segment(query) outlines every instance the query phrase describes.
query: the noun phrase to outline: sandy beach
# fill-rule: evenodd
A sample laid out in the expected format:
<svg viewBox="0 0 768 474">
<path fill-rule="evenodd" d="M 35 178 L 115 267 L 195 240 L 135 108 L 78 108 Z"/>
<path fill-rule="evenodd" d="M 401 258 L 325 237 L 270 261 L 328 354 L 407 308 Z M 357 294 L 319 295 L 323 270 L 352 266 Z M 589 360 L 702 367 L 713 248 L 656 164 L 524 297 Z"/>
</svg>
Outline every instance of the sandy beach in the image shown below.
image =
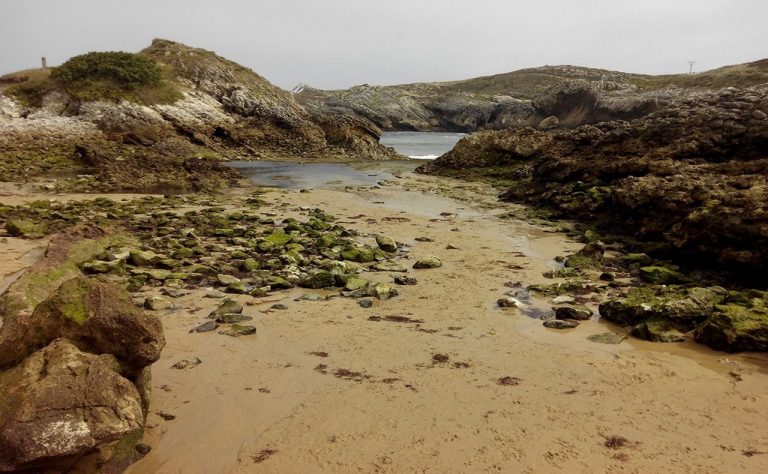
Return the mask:
<svg viewBox="0 0 768 474">
<path fill-rule="evenodd" d="M 422 256 L 437 255 L 445 264 L 438 269 L 408 270 L 419 284 L 396 287 L 400 295 L 365 309 L 333 292 L 296 289 L 259 299 L 237 295 L 258 331 L 252 336 L 233 338 L 214 333 L 190 333 L 220 301 L 204 297 L 202 288 L 174 300 L 175 309 L 160 312 L 169 344 L 153 368 L 153 395 L 145 440 L 153 450 L 129 469 L 129 473 L 334 472 L 759 472 L 768 469 L 768 366 L 764 355 L 717 353 L 694 343 L 654 344 L 631 338 L 617 345 L 592 343 L 585 336 L 621 329 L 593 319 L 570 331 L 542 328 L 541 321 L 527 316 L 536 307 L 548 308 L 547 301 L 535 300 L 519 309 L 499 309 L 495 302 L 517 284 L 547 283 L 541 273 L 555 266 L 553 258 L 578 250 L 582 245 L 550 227 L 502 216 L 520 209 L 496 202 L 494 190 L 487 185 L 405 174 L 395 183 L 377 188 L 332 187 L 301 193 L 293 189 L 268 191 L 264 211 L 290 217 L 302 208 L 320 207 L 361 233 L 385 233 L 408 245 L 406 264 Z M 248 189 L 235 189 L 225 196 L 226 207 L 237 208 Z M 3 255 L 3 268 L 19 269 L 20 250 Z M 201 364 L 183 369 L 171 368 L 178 361 L 198 357 Z M 366 279 L 391 282 L 389 273 L 365 273 Z M 309 293 L 332 297 L 323 301 L 295 300 Z M 286 310 L 270 309 L 279 302 Z M 425 236 L 434 242 L 416 241 Z"/>
</svg>

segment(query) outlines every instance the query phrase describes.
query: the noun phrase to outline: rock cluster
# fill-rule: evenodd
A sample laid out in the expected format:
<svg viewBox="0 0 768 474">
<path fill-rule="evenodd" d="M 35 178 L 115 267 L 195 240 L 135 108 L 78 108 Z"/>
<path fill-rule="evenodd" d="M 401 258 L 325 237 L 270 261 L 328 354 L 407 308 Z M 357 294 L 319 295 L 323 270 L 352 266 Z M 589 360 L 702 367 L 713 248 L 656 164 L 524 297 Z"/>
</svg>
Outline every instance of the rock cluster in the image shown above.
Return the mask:
<svg viewBox="0 0 768 474">
<path fill-rule="evenodd" d="M 65 281 L 32 310 L 19 309 L 5 301 L 15 293 L 4 294 L 2 321 L 0 328 L 0 392 L 3 398 L 0 410 L 0 471 L 60 472 L 97 465 L 105 472 L 119 472 L 142 454 L 135 448 L 141 438 L 149 402 L 150 365 L 158 359 L 165 342 L 160 321 L 135 306 L 123 288 L 115 283 L 87 278 L 81 275 Z M 57 261 L 59 255 L 75 251 L 71 245 L 61 249 L 55 241 L 49 251 L 48 273 L 40 271 L 25 276 L 27 281 L 39 284 L 67 271 L 67 266 Z M 26 291 L 39 291 L 39 286 L 25 286 Z"/>
</svg>

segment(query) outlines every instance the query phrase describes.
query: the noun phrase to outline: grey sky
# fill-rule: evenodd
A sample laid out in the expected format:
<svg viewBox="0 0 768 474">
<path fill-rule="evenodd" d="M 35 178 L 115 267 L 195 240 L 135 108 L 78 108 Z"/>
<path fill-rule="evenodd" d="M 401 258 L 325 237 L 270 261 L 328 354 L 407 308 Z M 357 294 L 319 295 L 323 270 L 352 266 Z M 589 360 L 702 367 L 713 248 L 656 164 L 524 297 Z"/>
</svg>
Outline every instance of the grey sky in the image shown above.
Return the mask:
<svg viewBox="0 0 768 474">
<path fill-rule="evenodd" d="M 548 64 L 572 64 L 643 73 L 687 72 L 687 60 L 697 60 L 696 71 L 768 57 L 768 0 L 378 0 L 216 0 L 0 0 L 0 74 L 38 66 L 40 56 L 47 56 L 50 64 L 59 64 L 71 56 L 94 50 L 140 50 L 158 36 L 211 50 L 254 69 L 274 83 L 288 90 L 301 81 L 320 88 L 341 88 L 363 83 L 384 84 L 461 79 Z"/>
</svg>

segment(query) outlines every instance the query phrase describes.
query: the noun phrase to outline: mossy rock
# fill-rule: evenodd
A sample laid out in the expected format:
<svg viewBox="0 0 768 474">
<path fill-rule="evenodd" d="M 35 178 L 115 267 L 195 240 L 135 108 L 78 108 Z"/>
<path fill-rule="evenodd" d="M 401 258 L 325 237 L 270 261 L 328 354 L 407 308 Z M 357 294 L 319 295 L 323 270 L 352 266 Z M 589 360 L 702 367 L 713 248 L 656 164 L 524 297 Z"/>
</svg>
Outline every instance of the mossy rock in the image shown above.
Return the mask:
<svg viewBox="0 0 768 474">
<path fill-rule="evenodd" d="M 637 338 L 654 342 L 668 343 L 671 342 L 681 342 L 685 341 L 685 337 L 683 333 L 676 328 L 669 320 L 658 317 L 653 317 L 634 326 L 631 332 L 632 335 Z"/>
<path fill-rule="evenodd" d="M 593 269 L 597 270 L 602 268 L 604 264 L 604 259 L 603 255 L 605 246 L 601 242 L 597 241 L 586 245 L 579 251 L 577 253 L 566 258 L 564 265 L 569 268 L 580 269 Z"/>
<path fill-rule="evenodd" d="M 272 246 L 281 248 L 290 242 L 294 238 L 290 235 L 289 235 L 282 231 L 275 231 L 265 237 L 264 236 L 264 241 L 272 245 Z"/>
<path fill-rule="evenodd" d="M 620 258 L 621 262 L 629 266 L 648 266 L 653 263 L 653 259 L 645 253 L 630 253 L 625 255 Z"/>
<path fill-rule="evenodd" d="M 397 251 L 397 245 L 396 241 L 392 238 L 388 236 L 382 234 L 378 234 L 374 237 L 378 246 L 381 250 L 386 252 L 393 253 Z"/>
<path fill-rule="evenodd" d="M 593 311 L 584 305 L 574 305 L 572 306 L 560 306 L 554 308 L 556 319 L 565 320 L 588 320 L 593 316 Z"/>
<path fill-rule="evenodd" d="M 656 266 L 646 266 L 639 269 L 640 277 L 646 282 L 653 284 L 662 284 L 666 285 L 673 284 L 682 284 L 690 282 L 690 279 L 676 271 L 666 267 Z"/>
<path fill-rule="evenodd" d="M 36 223 L 32 221 L 24 219 L 10 219 L 6 221 L 5 228 L 9 235 L 16 237 L 31 238 L 29 239 L 41 238 L 45 235 L 46 229 L 45 223 Z"/>
<path fill-rule="evenodd" d="M 332 272 L 324 270 L 322 270 L 310 274 L 300 282 L 300 286 L 315 289 L 335 286 L 336 282 L 336 278 Z"/>
<path fill-rule="evenodd" d="M 414 263 L 413 268 L 416 269 L 432 269 L 442 267 L 442 261 L 438 257 L 434 256 L 431 256 L 419 259 Z"/>
<path fill-rule="evenodd" d="M 707 345 L 715 349 L 731 352 L 748 351 L 768 351 L 768 310 L 764 307 L 748 307 L 735 304 L 717 305 L 717 311 L 697 329 L 694 335 L 696 341 Z"/>
</svg>

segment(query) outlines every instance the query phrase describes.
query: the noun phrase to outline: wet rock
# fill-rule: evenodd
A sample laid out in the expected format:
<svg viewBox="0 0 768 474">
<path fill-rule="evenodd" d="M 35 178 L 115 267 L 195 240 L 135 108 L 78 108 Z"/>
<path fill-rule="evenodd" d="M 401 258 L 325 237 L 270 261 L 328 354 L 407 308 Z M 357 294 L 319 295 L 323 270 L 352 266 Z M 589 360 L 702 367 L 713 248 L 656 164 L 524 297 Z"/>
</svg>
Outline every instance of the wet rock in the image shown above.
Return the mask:
<svg viewBox="0 0 768 474">
<path fill-rule="evenodd" d="M 226 329 L 218 333 L 221 334 L 233 337 L 237 337 L 249 335 L 252 335 L 256 333 L 256 328 L 252 326 L 245 325 L 233 324 Z"/>
<path fill-rule="evenodd" d="M 377 283 L 367 292 L 371 295 L 381 300 L 386 300 L 398 295 L 398 292 L 385 283 Z"/>
<path fill-rule="evenodd" d="M 690 281 L 687 277 L 678 272 L 665 267 L 655 266 L 647 266 L 639 268 L 640 277 L 645 281 L 652 284 L 663 284 L 667 285 L 672 284 L 681 284 Z"/>
<path fill-rule="evenodd" d="M 511 297 L 504 297 L 506 298 L 502 298 L 497 301 L 497 305 L 502 308 L 517 308 L 520 302 L 516 299 Z"/>
<path fill-rule="evenodd" d="M 367 288 L 371 283 L 371 282 L 362 278 L 355 276 L 351 276 L 353 277 L 348 278 L 344 287 L 345 290 L 349 291 L 353 291 Z"/>
<path fill-rule="evenodd" d="M 0 391 L 3 395 L 0 411 L 0 471 L 22 471 L 40 472 L 41 467 L 50 466 L 57 472 L 65 471 L 84 455 L 99 451 L 102 447 L 132 439 L 134 444 L 141 433 L 144 416 L 139 393 L 134 385 L 120 374 L 122 369 L 114 356 L 108 354 L 98 355 L 82 352 L 67 339 L 58 339 L 25 359 L 18 366 L 0 373 Z M 119 461 L 129 463 L 135 459 L 129 455 Z"/>
<path fill-rule="evenodd" d="M 226 297 L 226 293 L 214 289 L 210 289 L 205 291 L 204 297 L 206 298 L 210 298 L 217 299 Z"/>
<path fill-rule="evenodd" d="M 181 360 L 172 365 L 171 368 L 180 370 L 188 368 L 192 368 L 202 363 L 202 360 L 197 357 L 193 357 L 195 358 L 185 359 Z"/>
<path fill-rule="evenodd" d="M 122 260 L 103 261 L 101 260 L 93 260 L 83 264 L 81 268 L 86 274 L 103 274 L 117 272 L 123 270 L 124 264 Z"/>
<path fill-rule="evenodd" d="M 112 354 L 127 368 L 138 370 L 156 361 L 165 343 L 161 321 L 157 317 L 146 313 L 132 303 L 130 294 L 116 284 L 82 277 L 64 281 L 49 298 L 38 305 L 32 313 L 23 313 L 13 318 L 6 319 L 0 330 L 0 369 L 11 367 L 36 350 L 45 346 L 55 339 L 63 337 L 78 342 L 84 350 L 97 354 Z"/>
<path fill-rule="evenodd" d="M 399 275 L 397 276 L 393 276 L 393 280 L 395 284 L 402 285 L 416 285 L 418 282 L 416 278 L 403 275 Z"/>
<path fill-rule="evenodd" d="M 697 342 L 703 343 L 715 349 L 731 352 L 748 351 L 768 351 L 768 310 L 763 299 L 759 304 L 747 306 L 735 304 L 718 305 L 716 312 L 699 327 L 695 330 L 694 337 Z"/>
<path fill-rule="evenodd" d="M 227 293 L 240 294 L 244 294 L 248 292 L 248 288 L 244 281 L 238 281 L 232 283 L 227 286 L 226 291 Z"/>
<path fill-rule="evenodd" d="M 595 334 L 587 337 L 587 340 L 598 343 L 607 344 L 619 344 L 627 338 L 626 336 L 610 332 Z"/>
<path fill-rule="evenodd" d="M 438 257 L 434 256 L 429 256 L 431 257 L 426 257 L 418 260 L 414 263 L 413 268 L 416 269 L 429 269 L 442 267 L 442 261 Z"/>
<path fill-rule="evenodd" d="M 160 258 L 155 252 L 149 251 L 145 251 L 136 249 L 130 251 L 129 256 L 129 260 L 131 264 L 139 267 L 144 266 L 150 266 L 157 262 Z"/>
<path fill-rule="evenodd" d="M 16 237 L 33 238 L 41 238 L 45 235 L 46 227 L 44 223 L 36 223 L 29 220 L 21 219 L 8 219 L 5 224 L 5 228 L 9 235 Z"/>
<path fill-rule="evenodd" d="M 219 327 L 219 324 L 215 321 L 209 321 L 194 328 L 189 331 L 191 333 L 200 333 L 213 331 Z"/>
<path fill-rule="evenodd" d="M 265 279 L 265 284 L 271 288 L 271 290 L 288 289 L 293 288 L 294 284 L 288 281 L 284 278 L 276 276 L 271 276 Z"/>
<path fill-rule="evenodd" d="M 227 313 L 216 317 L 216 323 L 227 324 L 239 323 L 241 322 L 250 320 L 254 319 L 250 316 L 247 316 L 240 313 Z"/>
<path fill-rule="evenodd" d="M 360 307 L 365 308 L 367 309 L 372 307 L 373 305 L 373 301 L 369 299 L 362 299 L 357 301 L 357 303 Z"/>
<path fill-rule="evenodd" d="M 551 302 L 554 304 L 571 304 L 575 302 L 575 300 L 573 297 L 566 295 L 561 295 L 552 299 Z"/>
<path fill-rule="evenodd" d="M 622 256 L 620 260 L 626 265 L 631 266 L 636 266 L 638 267 L 643 266 L 648 266 L 653 263 L 653 259 L 649 256 L 643 253 L 630 253 Z"/>
<path fill-rule="evenodd" d="M 543 326 L 548 328 L 555 329 L 568 329 L 575 328 L 579 325 L 579 321 L 569 320 L 551 319 L 543 322 Z"/>
<path fill-rule="evenodd" d="M 571 278 L 579 276 L 579 271 L 573 268 L 560 268 L 558 269 L 550 270 L 543 273 L 543 276 L 547 278 Z"/>
<path fill-rule="evenodd" d="M 310 274 L 300 282 L 299 286 L 316 289 L 335 286 L 335 282 L 336 280 L 334 274 L 329 271 L 321 270 Z"/>
<path fill-rule="evenodd" d="M 210 313 L 208 317 L 212 319 L 215 319 L 225 314 L 242 313 L 243 309 L 242 305 L 236 301 L 230 298 L 227 298 L 215 309 Z"/>
<path fill-rule="evenodd" d="M 382 250 L 386 252 L 393 253 L 397 251 L 397 244 L 394 239 L 388 236 L 381 234 L 377 234 L 375 237 L 378 247 Z"/>
<path fill-rule="evenodd" d="M 388 272 L 406 272 L 408 271 L 406 267 L 390 260 L 379 262 L 372 266 L 371 269 L 375 271 Z"/>
<path fill-rule="evenodd" d="M 428 237 L 416 237 L 414 240 L 418 242 L 435 242 L 435 240 Z"/>
<path fill-rule="evenodd" d="M 612 272 L 604 272 L 600 274 L 599 279 L 603 281 L 613 282 L 616 278 L 616 273 Z"/>
<path fill-rule="evenodd" d="M 566 258 L 564 265 L 567 267 L 577 269 L 601 269 L 604 263 L 604 257 L 605 245 L 599 241 L 591 242 L 586 245 L 579 251 L 577 253 Z"/>
<path fill-rule="evenodd" d="M 555 314 L 555 318 L 561 320 L 588 320 L 593 316 L 593 311 L 584 305 L 578 305 L 574 306 L 560 306 L 554 308 Z"/>
<path fill-rule="evenodd" d="M 154 310 L 164 310 L 173 308 L 174 304 L 166 298 L 159 296 L 152 296 L 145 299 L 143 305 L 145 309 Z"/>
<path fill-rule="evenodd" d="M 135 449 L 140 455 L 144 456 L 150 452 L 151 452 L 152 448 L 151 446 L 145 443 L 141 442 L 135 445 Z"/>
<path fill-rule="evenodd" d="M 225 274 L 217 274 L 216 278 L 219 285 L 226 286 L 232 285 L 234 284 L 241 283 L 240 279 L 231 275 Z"/>
<path fill-rule="evenodd" d="M 669 342 L 681 342 L 685 341 L 684 334 L 678 330 L 666 319 L 655 317 L 642 322 L 634 326 L 631 332 L 631 335 L 638 338 L 654 342 L 668 343 Z"/>
</svg>

